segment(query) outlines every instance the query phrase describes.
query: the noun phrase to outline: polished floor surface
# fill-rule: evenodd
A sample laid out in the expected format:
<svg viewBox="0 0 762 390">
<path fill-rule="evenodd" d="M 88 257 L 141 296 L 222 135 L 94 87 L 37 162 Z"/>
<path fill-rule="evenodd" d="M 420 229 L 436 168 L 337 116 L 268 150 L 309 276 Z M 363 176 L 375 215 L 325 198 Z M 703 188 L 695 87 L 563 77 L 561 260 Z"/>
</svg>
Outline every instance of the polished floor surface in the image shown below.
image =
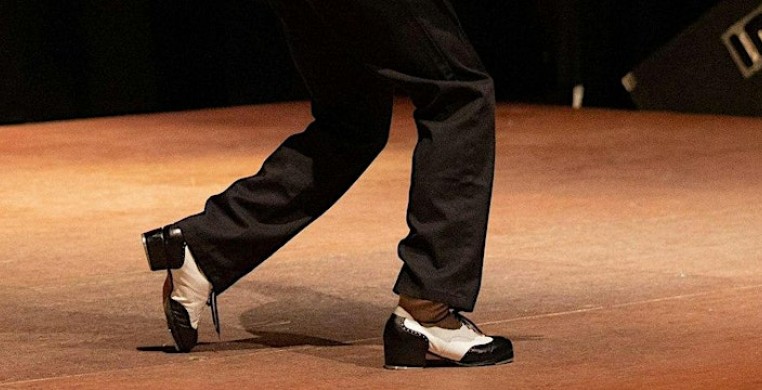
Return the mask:
<svg viewBox="0 0 762 390">
<path fill-rule="evenodd" d="M 513 364 L 486 368 L 436 368 L 402 371 L 382 370 L 381 328 L 396 300 L 390 290 L 401 262 L 396 257 L 396 242 L 406 234 L 405 211 L 411 152 L 416 138 L 409 104 L 398 102 L 391 143 L 365 175 L 335 207 L 262 266 L 219 298 L 223 337 L 215 336 L 208 313 L 202 318 L 201 345 L 191 354 L 172 354 L 161 307 L 162 273 L 149 273 L 138 234 L 200 210 L 206 197 L 222 190 L 236 178 L 254 173 L 268 153 L 288 135 L 309 123 L 309 107 L 303 102 L 187 112 L 0 126 L 0 388 L 116 388 L 495 389 L 762 388 L 762 119 L 505 105 L 499 106 L 497 174 L 482 294 L 473 318 L 485 331 L 513 338 L 517 354 Z"/>
</svg>

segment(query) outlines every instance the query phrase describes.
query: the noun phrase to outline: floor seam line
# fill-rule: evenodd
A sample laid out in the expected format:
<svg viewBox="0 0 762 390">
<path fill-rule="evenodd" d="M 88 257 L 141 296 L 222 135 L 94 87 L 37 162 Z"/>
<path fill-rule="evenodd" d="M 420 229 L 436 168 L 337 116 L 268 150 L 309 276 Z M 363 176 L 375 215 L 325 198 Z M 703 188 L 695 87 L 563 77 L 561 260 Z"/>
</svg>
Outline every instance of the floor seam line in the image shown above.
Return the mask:
<svg viewBox="0 0 762 390">
<path fill-rule="evenodd" d="M 762 288 L 762 284 L 756 284 L 758 285 L 740 286 L 730 288 L 713 290 L 695 293 L 642 300 L 610 305 L 603 305 L 592 307 L 565 311 L 513 318 L 502 320 L 498 320 L 478 323 L 481 326 L 485 326 L 543 318 L 548 318 L 566 315 L 576 314 L 603 310 L 608 309 L 614 309 L 640 305 L 670 301 L 691 298 L 706 296 L 724 292 L 749 290 Z"/>
</svg>

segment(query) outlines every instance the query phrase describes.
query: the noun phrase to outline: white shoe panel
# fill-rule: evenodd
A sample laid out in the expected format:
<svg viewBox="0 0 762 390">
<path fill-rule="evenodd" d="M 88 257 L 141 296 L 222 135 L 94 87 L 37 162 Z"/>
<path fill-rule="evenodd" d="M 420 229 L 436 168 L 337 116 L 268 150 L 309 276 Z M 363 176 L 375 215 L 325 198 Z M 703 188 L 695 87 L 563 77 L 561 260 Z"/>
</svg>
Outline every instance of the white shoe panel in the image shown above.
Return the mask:
<svg viewBox="0 0 762 390">
<path fill-rule="evenodd" d="M 469 327 L 464 324 L 458 329 L 448 329 L 437 327 L 425 327 L 413 319 L 412 316 L 403 309 L 399 307 L 395 310 L 395 314 L 405 318 L 404 326 L 427 337 L 429 344 L 429 351 L 441 357 L 456 361 L 460 361 L 468 352 L 472 347 L 491 343 L 494 339 L 484 335 Z"/>
<path fill-rule="evenodd" d="M 200 318 L 212 289 L 212 285 L 200 270 L 187 247 L 186 246 L 184 263 L 181 268 L 171 270 L 174 287 L 171 296 L 171 298 L 181 304 L 188 312 L 191 325 L 194 329 L 197 329 Z"/>
</svg>

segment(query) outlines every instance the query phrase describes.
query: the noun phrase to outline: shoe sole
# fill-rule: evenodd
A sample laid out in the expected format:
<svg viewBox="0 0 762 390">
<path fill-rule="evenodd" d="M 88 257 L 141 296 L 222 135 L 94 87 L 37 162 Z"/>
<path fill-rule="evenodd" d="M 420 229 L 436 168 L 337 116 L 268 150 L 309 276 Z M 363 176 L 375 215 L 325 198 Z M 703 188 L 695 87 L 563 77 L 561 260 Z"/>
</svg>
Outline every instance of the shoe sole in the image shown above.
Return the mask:
<svg viewBox="0 0 762 390">
<path fill-rule="evenodd" d="M 438 357 L 443 360 L 435 360 L 436 364 L 421 366 L 406 366 L 384 365 L 383 368 L 390 370 L 422 370 L 426 368 L 442 368 L 444 367 L 455 368 L 482 367 L 495 366 L 508 364 L 513 362 L 513 358 L 508 359 L 495 362 L 478 363 L 474 364 L 462 363 L 442 358 L 436 355 L 431 354 Z"/>
</svg>

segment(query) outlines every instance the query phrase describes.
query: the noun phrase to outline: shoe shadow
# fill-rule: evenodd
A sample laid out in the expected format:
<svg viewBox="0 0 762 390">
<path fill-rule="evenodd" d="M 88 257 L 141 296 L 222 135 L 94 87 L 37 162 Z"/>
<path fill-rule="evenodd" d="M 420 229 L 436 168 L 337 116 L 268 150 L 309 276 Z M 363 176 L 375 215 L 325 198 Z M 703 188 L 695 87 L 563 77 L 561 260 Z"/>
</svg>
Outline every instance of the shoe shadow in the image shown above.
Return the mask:
<svg viewBox="0 0 762 390">
<path fill-rule="evenodd" d="M 136 347 L 136 350 L 142 352 L 160 352 L 170 354 L 180 353 L 180 352 L 176 350 L 174 346 L 171 346 L 164 345 L 160 346 L 142 346 Z"/>
<path fill-rule="evenodd" d="M 294 333 L 278 332 L 269 332 L 262 331 L 252 334 L 256 337 L 226 341 L 201 343 L 193 350 L 198 352 L 209 351 L 249 350 L 266 349 L 280 349 L 304 347 L 336 347 L 349 345 L 339 341 L 324 338 Z"/>
<path fill-rule="evenodd" d="M 250 307 L 239 315 L 239 322 L 245 331 L 254 337 L 242 342 L 275 348 L 308 347 L 296 348 L 293 352 L 349 364 L 378 368 L 382 359 L 381 338 L 381 330 L 392 308 L 348 297 L 329 294 L 302 286 L 259 282 L 252 287 L 260 291 L 267 291 L 270 298 L 278 299 L 258 306 Z"/>
<path fill-rule="evenodd" d="M 273 332 L 257 332 L 254 337 L 250 338 L 215 342 L 199 342 L 192 352 L 216 352 L 225 351 L 266 349 L 277 348 L 279 349 L 309 346 L 316 347 L 334 347 L 351 345 L 343 342 L 323 338 L 291 333 Z M 161 346 L 142 346 L 135 348 L 139 351 L 144 352 L 160 352 L 170 354 L 180 353 L 171 345 L 163 345 Z"/>
</svg>

